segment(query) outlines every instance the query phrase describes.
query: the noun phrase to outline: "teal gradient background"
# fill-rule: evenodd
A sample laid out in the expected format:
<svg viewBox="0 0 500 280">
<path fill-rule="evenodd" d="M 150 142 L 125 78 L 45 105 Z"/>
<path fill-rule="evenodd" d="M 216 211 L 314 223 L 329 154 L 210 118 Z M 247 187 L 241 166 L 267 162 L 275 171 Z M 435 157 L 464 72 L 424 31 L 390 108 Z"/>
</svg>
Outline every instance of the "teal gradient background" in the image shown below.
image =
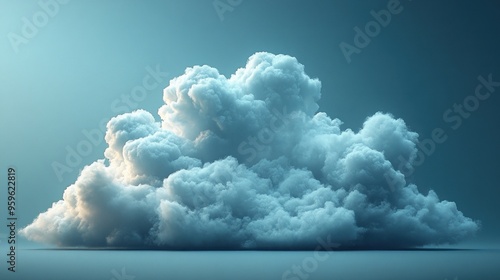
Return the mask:
<svg viewBox="0 0 500 280">
<path fill-rule="evenodd" d="M 454 201 L 465 215 L 482 222 L 482 228 L 477 237 L 458 247 L 499 248 L 500 225 L 498 219 L 500 190 L 498 182 L 500 132 L 498 128 L 500 97 L 500 87 L 462 122 L 455 131 L 443 118 L 443 113 L 473 94 L 480 76 L 492 75 L 494 81 L 500 81 L 500 5 L 494 1 L 399 1 L 403 12 L 392 16 L 390 23 L 348 62 L 339 47 L 340 42 L 354 44 L 355 26 L 362 28 L 373 18 L 369 11 L 386 9 L 388 1 L 307 1 L 295 0 L 255 1 L 245 0 L 220 17 L 210 0 L 127 1 L 70 1 L 66 4 L 59 4 L 57 13 L 16 51 L 9 38 L 13 32 L 21 36 L 25 17 L 29 20 L 38 12 L 43 11 L 38 1 L 0 0 L 0 182 L 6 182 L 6 168 L 15 166 L 18 174 L 18 226 L 23 227 L 61 198 L 66 187 L 74 182 L 83 166 L 103 157 L 105 142 L 101 141 L 71 169 L 58 177 L 54 170 L 54 163 L 66 164 L 67 148 L 76 149 L 78 143 L 87 139 L 84 132 L 98 129 L 100 122 L 123 112 L 141 108 L 150 111 L 159 120 L 156 113 L 162 102 L 162 89 L 168 85 L 169 79 L 182 74 L 186 67 L 205 64 L 215 67 L 228 77 L 255 52 L 263 51 L 293 55 L 303 64 L 309 76 L 319 78 L 322 83 L 322 97 L 319 110 L 344 121 L 343 128 L 359 129 L 364 119 L 378 111 L 389 112 L 402 119 L 425 140 L 435 128 L 442 128 L 448 137 L 444 143 L 436 145 L 435 149 L 416 170 L 411 179 L 424 193 L 433 188 L 441 199 Z M 125 106 L 122 97 L 130 95 L 133 88 L 143 83 L 148 67 L 168 73 L 144 99 Z M 39 244 L 30 243 L 18 236 L 22 248 L 39 248 Z M 5 208 L 6 190 L 0 190 L 0 207 Z M 2 228 L 0 237 L 2 249 L 8 233 Z M 6 213 L 1 210 L 0 220 L 5 221 Z"/>
</svg>

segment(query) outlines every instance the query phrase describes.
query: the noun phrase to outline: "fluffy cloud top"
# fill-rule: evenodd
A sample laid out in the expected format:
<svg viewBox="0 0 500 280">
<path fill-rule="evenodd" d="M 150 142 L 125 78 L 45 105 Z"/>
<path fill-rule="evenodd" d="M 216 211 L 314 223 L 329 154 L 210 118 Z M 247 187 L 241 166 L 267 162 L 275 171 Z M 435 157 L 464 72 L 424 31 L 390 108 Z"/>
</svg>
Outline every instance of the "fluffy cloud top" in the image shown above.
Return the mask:
<svg viewBox="0 0 500 280">
<path fill-rule="evenodd" d="M 457 242 L 475 233 L 479 225 L 459 212 L 454 202 L 440 201 L 434 191 L 422 195 L 414 184 L 408 184 L 397 163 L 403 158 L 411 164 L 416 155 L 417 134 L 408 130 L 404 121 L 387 114 L 379 113 L 367 118 L 359 132 L 340 129 L 341 121 L 318 111 L 321 85 L 319 80 L 310 78 L 296 59 L 290 56 L 257 53 L 250 57 L 246 65 L 227 78 L 209 66 L 188 67 L 184 74 L 172 80 L 163 95 L 165 103 L 159 110 L 160 123 L 148 112 L 141 110 L 113 117 L 107 125 L 105 158 L 85 167 L 76 182 L 65 190 L 63 198 L 39 216 L 20 233 L 34 241 L 65 246 L 79 246 L 148 247 L 174 249 L 221 249 L 316 248 L 318 238 L 325 238 L 347 247 L 397 248 Z"/>
</svg>

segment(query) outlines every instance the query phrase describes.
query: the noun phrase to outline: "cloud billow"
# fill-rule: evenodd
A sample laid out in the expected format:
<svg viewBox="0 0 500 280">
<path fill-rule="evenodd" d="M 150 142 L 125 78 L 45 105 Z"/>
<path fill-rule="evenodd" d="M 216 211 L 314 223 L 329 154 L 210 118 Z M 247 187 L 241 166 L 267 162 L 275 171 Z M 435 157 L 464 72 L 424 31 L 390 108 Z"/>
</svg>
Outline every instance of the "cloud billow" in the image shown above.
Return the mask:
<svg viewBox="0 0 500 280">
<path fill-rule="evenodd" d="M 246 65 L 227 78 L 210 66 L 188 67 L 184 74 L 171 80 L 163 95 L 165 103 L 159 110 L 160 123 L 147 111 L 139 110 L 112 118 L 107 124 L 105 157 L 85 167 L 76 181 L 65 190 L 63 198 L 20 231 L 27 238 L 34 241 L 62 246 L 159 248 L 166 249 L 293 249 L 316 248 L 318 238 L 326 238 L 344 247 L 403 248 L 436 244 L 455 243 L 474 234 L 479 228 L 479 223 L 464 216 L 457 208 L 455 203 L 439 199 L 434 190 L 422 195 L 415 185 L 407 183 L 403 171 L 396 168 L 402 158 L 410 163 L 416 158 L 418 135 L 408 130 L 403 120 L 381 112 L 368 117 L 359 131 L 340 129 L 342 122 L 318 111 L 322 83 L 304 73 L 304 67 L 293 57 L 260 52 L 250 57 Z"/>
</svg>

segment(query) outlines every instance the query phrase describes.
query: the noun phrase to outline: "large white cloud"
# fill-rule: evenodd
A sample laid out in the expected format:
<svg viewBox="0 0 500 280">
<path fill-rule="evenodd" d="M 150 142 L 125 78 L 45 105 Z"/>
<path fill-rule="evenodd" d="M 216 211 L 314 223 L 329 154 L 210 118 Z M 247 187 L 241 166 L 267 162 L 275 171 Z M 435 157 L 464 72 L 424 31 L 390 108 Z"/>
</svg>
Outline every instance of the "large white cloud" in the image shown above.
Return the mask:
<svg viewBox="0 0 500 280">
<path fill-rule="evenodd" d="M 319 237 L 326 237 L 342 246 L 353 247 L 397 248 L 457 242 L 478 231 L 478 223 L 464 216 L 457 208 L 454 202 L 440 201 L 435 193 L 421 194 L 415 185 L 407 183 L 404 174 L 396 167 L 401 159 L 412 162 L 416 155 L 417 134 L 408 130 L 403 120 L 381 112 L 369 117 L 358 132 L 340 129 L 341 121 L 318 111 L 321 83 L 305 74 L 303 65 L 291 56 L 257 53 L 249 58 L 247 65 L 228 78 L 209 66 L 195 66 L 171 81 L 164 93 L 165 104 L 159 110 L 161 124 L 148 112 L 140 110 L 115 117 L 107 124 L 105 160 L 99 160 L 84 168 L 77 181 L 66 189 L 63 198 L 20 231 L 27 238 L 38 242 L 67 246 L 105 246 L 170 248 L 177 249 L 314 248 Z"/>
</svg>

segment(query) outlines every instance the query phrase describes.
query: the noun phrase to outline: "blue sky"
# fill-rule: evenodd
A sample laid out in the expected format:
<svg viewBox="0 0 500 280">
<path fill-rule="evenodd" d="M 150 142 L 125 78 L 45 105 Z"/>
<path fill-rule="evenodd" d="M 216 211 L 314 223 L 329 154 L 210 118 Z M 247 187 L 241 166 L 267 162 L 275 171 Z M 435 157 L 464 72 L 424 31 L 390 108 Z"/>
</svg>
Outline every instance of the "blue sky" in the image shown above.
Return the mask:
<svg viewBox="0 0 500 280">
<path fill-rule="evenodd" d="M 258 51 L 287 54 L 297 58 L 309 76 L 319 78 L 323 84 L 320 110 L 343 121 L 343 128 L 359 129 L 366 118 L 378 111 L 389 112 L 401 119 L 423 139 L 430 137 L 434 128 L 442 128 L 448 137 L 444 143 L 438 144 L 411 178 L 425 192 L 432 187 L 442 199 L 454 201 L 467 216 L 482 221 L 483 228 L 475 242 L 485 243 L 498 242 L 499 227 L 495 215 L 498 211 L 498 186 L 496 172 L 499 155 L 498 145 L 500 138 L 496 123 L 498 119 L 499 89 L 483 102 L 454 130 L 442 115 L 474 93 L 480 75 L 500 82 L 499 55 L 499 11 L 495 2 L 487 1 L 457 3 L 450 1 L 400 1 L 401 13 L 391 15 L 391 21 L 358 53 L 352 55 L 350 64 L 339 47 L 340 43 L 354 44 L 356 25 L 362 29 L 374 18 L 369 11 L 385 9 L 390 1 L 368 1 L 361 3 L 338 1 L 245 1 L 219 16 L 212 1 L 104 1 L 70 1 L 65 4 L 58 3 L 59 10 L 16 51 L 8 34 L 22 34 L 24 17 L 30 20 L 43 9 L 37 1 L 2 1 L 0 12 L 0 60 L 0 116 L 2 168 L 13 165 L 18 169 L 19 187 L 18 195 L 20 224 L 24 226 L 62 197 L 63 190 L 74 182 L 83 166 L 103 157 L 105 142 L 98 144 L 68 172 L 58 177 L 53 168 L 54 162 L 65 163 L 69 148 L 74 150 L 86 137 L 84 132 L 98 129 L 100 121 L 118 115 L 113 105 L 130 95 L 135 87 L 142 85 L 145 77 L 152 74 L 147 69 L 160 69 L 166 78 L 147 92 L 147 96 L 128 109 L 145 109 L 159 120 L 156 112 L 162 104 L 162 91 L 170 79 L 182 74 L 187 66 L 208 64 L 227 76 L 244 65 L 249 56 Z"/>
</svg>

